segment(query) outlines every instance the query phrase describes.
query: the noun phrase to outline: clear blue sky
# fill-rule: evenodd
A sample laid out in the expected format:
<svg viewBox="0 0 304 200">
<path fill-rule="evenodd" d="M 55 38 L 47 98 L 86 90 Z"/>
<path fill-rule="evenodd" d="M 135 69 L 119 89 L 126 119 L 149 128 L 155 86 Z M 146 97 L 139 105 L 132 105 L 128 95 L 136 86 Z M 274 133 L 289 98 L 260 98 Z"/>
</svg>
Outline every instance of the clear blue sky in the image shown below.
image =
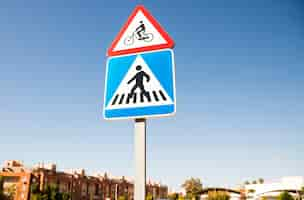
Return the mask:
<svg viewBox="0 0 304 200">
<path fill-rule="evenodd" d="M 164 1 L 160 0 L 146 1 L 81 1 L 41 0 L 21 1 L 2 1 L 0 10 L 0 160 L 19 159 L 30 165 L 40 161 L 58 163 L 60 169 L 77 168 L 85 167 L 90 173 L 97 171 L 109 171 L 115 175 L 133 175 L 133 124 L 132 120 L 108 122 L 102 119 L 102 111 L 105 73 L 106 50 L 136 5 L 141 2 L 158 20 L 176 42 L 175 53 L 177 81 L 177 115 L 172 118 L 148 120 L 148 175 L 176 188 L 189 176 L 200 177 L 205 185 L 236 185 L 245 181 L 260 177 L 270 179 L 288 175 L 304 175 L 304 5 L 302 0 L 269 1 L 261 0 L 244 0 Z"/>
</svg>

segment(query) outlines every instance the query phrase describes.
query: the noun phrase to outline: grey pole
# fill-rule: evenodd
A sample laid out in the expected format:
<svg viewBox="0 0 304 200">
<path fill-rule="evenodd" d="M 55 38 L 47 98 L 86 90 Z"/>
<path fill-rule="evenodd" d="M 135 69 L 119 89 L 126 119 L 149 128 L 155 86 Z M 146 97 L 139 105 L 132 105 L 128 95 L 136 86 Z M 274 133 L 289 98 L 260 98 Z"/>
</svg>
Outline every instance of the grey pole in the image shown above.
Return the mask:
<svg viewBox="0 0 304 200">
<path fill-rule="evenodd" d="M 134 200 L 145 200 L 146 188 L 146 119 L 135 119 L 135 179 L 134 188 L 135 186 L 134 193 Z"/>
</svg>

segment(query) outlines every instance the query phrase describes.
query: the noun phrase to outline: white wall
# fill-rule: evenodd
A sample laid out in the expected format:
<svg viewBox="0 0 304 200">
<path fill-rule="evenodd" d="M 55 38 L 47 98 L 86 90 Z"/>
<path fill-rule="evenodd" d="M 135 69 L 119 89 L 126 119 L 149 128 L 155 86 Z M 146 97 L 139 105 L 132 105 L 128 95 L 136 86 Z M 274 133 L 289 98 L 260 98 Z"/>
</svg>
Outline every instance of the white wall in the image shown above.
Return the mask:
<svg viewBox="0 0 304 200">
<path fill-rule="evenodd" d="M 280 181 L 274 182 L 266 182 L 262 184 L 253 184 L 245 185 L 245 188 L 247 192 L 250 190 L 254 190 L 256 191 L 252 194 L 252 198 L 256 199 L 257 198 L 261 195 L 265 193 L 269 193 L 269 196 L 271 191 L 282 190 L 301 190 L 301 189 L 304 185 L 304 177 L 284 177 L 279 180 Z M 272 196 L 274 194 L 273 192 Z"/>
</svg>

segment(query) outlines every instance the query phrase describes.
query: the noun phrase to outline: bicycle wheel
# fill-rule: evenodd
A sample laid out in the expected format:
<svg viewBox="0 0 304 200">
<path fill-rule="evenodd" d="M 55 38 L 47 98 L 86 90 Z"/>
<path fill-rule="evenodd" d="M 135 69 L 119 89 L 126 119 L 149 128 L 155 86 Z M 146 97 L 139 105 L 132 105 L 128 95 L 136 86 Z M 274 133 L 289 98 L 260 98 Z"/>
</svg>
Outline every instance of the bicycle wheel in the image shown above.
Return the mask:
<svg viewBox="0 0 304 200">
<path fill-rule="evenodd" d="M 132 45 L 134 42 L 134 36 L 132 35 L 127 37 L 124 39 L 124 44 L 127 46 Z"/>
<path fill-rule="evenodd" d="M 152 33 L 149 33 L 145 34 L 144 38 L 145 37 L 144 41 L 147 42 L 151 42 L 153 39 L 153 34 Z"/>
</svg>

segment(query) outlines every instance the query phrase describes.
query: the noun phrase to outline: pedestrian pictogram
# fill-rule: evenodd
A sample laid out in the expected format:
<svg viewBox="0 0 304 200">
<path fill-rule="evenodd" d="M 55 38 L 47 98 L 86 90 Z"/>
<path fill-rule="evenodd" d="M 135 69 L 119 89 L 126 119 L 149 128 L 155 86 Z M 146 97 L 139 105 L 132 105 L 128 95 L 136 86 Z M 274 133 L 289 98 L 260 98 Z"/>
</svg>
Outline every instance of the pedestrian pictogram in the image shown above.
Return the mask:
<svg viewBox="0 0 304 200">
<path fill-rule="evenodd" d="M 162 49 L 167 48 L 171 48 L 175 45 L 173 41 L 160 25 L 146 9 L 142 6 L 137 6 L 119 33 L 117 37 L 112 44 L 108 51 L 108 55 L 111 56 L 126 54 L 141 52 L 146 51 Z"/>
<path fill-rule="evenodd" d="M 107 85 L 105 98 L 105 118 L 134 117 L 156 115 L 173 114 L 175 110 L 174 69 L 173 56 L 172 50 L 166 50 L 160 51 L 139 54 L 135 55 L 121 56 L 111 58 L 108 60 L 107 73 L 107 78 L 108 82 L 115 83 L 114 87 Z"/>
<path fill-rule="evenodd" d="M 131 97 L 135 95 L 135 91 L 138 87 L 140 89 L 140 93 L 144 95 L 148 94 L 147 93 L 147 92 L 144 87 L 143 78 L 145 77 L 147 80 L 148 83 L 150 80 L 150 76 L 146 73 L 143 71 L 142 72 L 142 67 L 141 65 L 137 65 L 136 68 L 137 72 L 138 71 L 134 77 L 128 81 L 128 84 L 132 83 L 135 79 L 135 84 L 131 90 L 129 94 Z"/>
</svg>

